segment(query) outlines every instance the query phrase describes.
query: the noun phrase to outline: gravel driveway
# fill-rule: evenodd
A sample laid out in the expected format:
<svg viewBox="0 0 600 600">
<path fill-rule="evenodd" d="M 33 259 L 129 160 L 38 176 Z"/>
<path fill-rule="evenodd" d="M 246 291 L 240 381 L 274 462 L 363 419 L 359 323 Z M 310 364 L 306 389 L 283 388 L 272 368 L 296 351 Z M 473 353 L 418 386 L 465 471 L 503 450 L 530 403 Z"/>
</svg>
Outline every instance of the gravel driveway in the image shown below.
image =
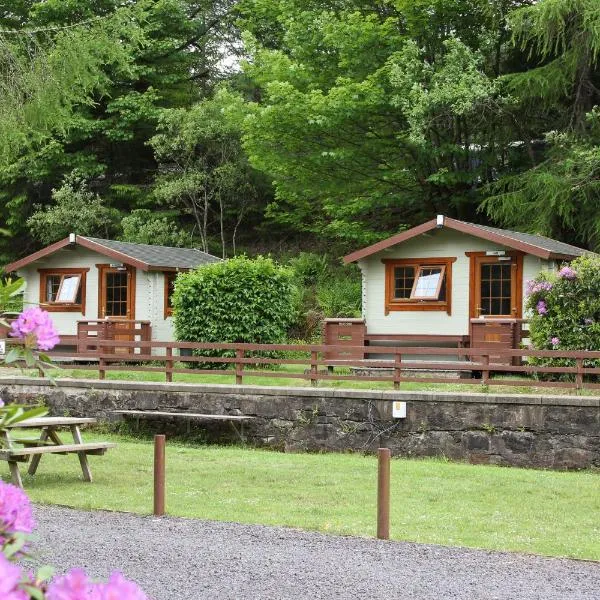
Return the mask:
<svg viewBox="0 0 600 600">
<path fill-rule="evenodd" d="M 325 535 L 291 529 L 172 518 L 157 518 L 105 512 L 87 512 L 48 506 L 36 506 L 39 542 L 34 545 L 40 553 L 38 560 L 53 564 L 62 572 L 74 566 L 84 567 L 93 577 L 104 578 L 116 568 L 138 582 L 153 600 L 234 599 L 238 600 L 329 599 L 397 599 L 434 600 L 446 599 L 593 600 L 600 598 L 600 563 L 544 558 L 534 556 Z"/>
</svg>

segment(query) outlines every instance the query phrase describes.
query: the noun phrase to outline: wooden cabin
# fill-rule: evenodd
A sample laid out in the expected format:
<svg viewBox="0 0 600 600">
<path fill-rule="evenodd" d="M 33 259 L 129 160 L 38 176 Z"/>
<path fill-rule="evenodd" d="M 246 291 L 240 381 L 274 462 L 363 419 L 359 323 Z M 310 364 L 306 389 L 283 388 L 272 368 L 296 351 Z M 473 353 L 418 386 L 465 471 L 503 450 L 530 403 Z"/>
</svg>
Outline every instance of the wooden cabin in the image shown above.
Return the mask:
<svg viewBox="0 0 600 600">
<path fill-rule="evenodd" d="M 76 347 L 80 352 L 93 351 L 98 337 L 127 340 L 151 340 L 174 341 L 171 304 L 171 295 L 176 274 L 221 259 L 196 249 L 178 248 L 131 243 L 70 234 L 70 236 L 4 267 L 6 273 L 15 272 L 25 280 L 24 306 L 37 305 L 50 312 L 61 338 L 61 346 Z"/>
<path fill-rule="evenodd" d="M 488 345 L 517 348 L 520 342 L 526 296 L 526 282 L 544 270 L 557 270 L 560 265 L 586 253 L 583 249 L 546 237 L 469 223 L 439 215 L 434 219 L 343 257 L 345 264 L 356 262 L 362 273 L 362 320 L 328 320 L 325 325 L 325 342 L 353 345 L 384 343 L 388 344 L 481 347 Z"/>
</svg>

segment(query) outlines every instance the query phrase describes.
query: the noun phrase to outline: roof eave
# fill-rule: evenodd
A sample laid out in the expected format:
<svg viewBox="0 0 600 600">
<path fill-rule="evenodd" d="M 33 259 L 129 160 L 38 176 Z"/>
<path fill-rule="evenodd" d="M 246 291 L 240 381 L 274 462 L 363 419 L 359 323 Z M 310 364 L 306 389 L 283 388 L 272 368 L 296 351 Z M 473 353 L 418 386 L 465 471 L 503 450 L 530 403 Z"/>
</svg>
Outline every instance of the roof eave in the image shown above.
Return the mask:
<svg viewBox="0 0 600 600">
<path fill-rule="evenodd" d="M 23 267 L 33 262 L 51 254 L 61 249 L 74 243 L 69 236 L 44 248 L 10 264 L 6 265 L 4 269 L 6 273 L 14 272 Z"/>
</svg>

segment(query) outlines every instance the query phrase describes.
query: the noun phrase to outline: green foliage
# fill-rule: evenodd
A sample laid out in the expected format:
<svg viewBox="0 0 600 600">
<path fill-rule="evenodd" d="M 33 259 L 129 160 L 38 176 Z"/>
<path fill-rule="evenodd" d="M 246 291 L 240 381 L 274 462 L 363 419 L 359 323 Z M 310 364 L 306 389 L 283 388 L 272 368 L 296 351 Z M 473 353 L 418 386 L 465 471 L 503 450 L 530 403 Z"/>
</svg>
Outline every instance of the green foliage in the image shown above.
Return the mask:
<svg viewBox="0 0 600 600">
<path fill-rule="evenodd" d="M 256 176 L 249 165 L 241 144 L 241 127 L 239 119 L 239 112 L 242 99 L 222 88 L 213 98 L 202 101 L 190 109 L 175 109 L 163 111 L 158 124 L 158 133 L 150 141 L 163 172 L 157 179 L 153 195 L 161 204 L 178 209 L 192 216 L 204 251 L 208 251 L 210 228 L 218 229 L 221 240 L 222 257 L 226 256 L 230 238 L 233 254 L 235 250 L 237 230 L 256 197 Z"/>
<path fill-rule="evenodd" d="M 298 292 L 291 269 L 279 265 L 270 258 L 260 257 L 252 259 L 243 256 L 204 266 L 188 273 L 181 274 L 177 277 L 173 299 L 175 334 L 180 341 L 213 342 L 281 343 L 285 341 L 288 328 L 295 320 L 298 307 Z"/>
<path fill-rule="evenodd" d="M 138 209 L 133 211 L 128 215 L 122 218 L 121 225 L 123 231 L 122 236 L 123 241 L 135 243 L 161 245 L 175 247 L 185 247 L 191 245 L 192 239 L 190 235 L 180 229 L 177 224 L 171 219 L 167 217 L 163 217 L 148 209 Z"/>
<path fill-rule="evenodd" d="M 97 236 L 109 239 L 117 226 L 118 212 L 106 206 L 104 201 L 96 194 L 89 189 L 87 182 L 75 173 L 65 178 L 60 188 L 53 190 L 52 195 L 55 205 L 44 209 L 39 204 L 34 207 L 36 211 L 27 221 L 28 227 L 34 237 L 46 245 L 66 237 L 72 232 L 82 235 Z"/>
<path fill-rule="evenodd" d="M 347 275 L 341 275 L 327 280 L 323 279 L 317 289 L 316 297 L 319 309 L 325 317 L 360 317 L 362 300 L 361 293 L 361 282 L 358 278 Z"/>
<path fill-rule="evenodd" d="M 527 300 L 527 307 L 529 314 L 530 339 L 535 349 L 580 350 L 600 350 L 600 257 L 593 255 L 576 258 L 567 269 L 560 270 L 558 274 L 543 272 L 530 284 L 531 292 Z"/>
<path fill-rule="evenodd" d="M 10 313 L 20 312 L 22 310 L 23 304 L 22 294 L 24 290 L 24 280 L 20 278 L 0 278 L 0 316 Z"/>
</svg>

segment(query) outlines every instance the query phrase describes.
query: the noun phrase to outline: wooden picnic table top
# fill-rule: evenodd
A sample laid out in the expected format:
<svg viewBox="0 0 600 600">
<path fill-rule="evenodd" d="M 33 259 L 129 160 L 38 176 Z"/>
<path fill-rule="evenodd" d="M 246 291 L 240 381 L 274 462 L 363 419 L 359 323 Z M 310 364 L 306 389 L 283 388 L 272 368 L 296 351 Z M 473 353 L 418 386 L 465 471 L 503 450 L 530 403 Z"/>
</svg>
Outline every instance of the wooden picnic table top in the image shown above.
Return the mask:
<svg viewBox="0 0 600 600">
<path fill-rule="evenodd" d="M 14 424 L 5 426 L 8 428 L 40 428 L 52 426 L 53 427 L 67 426 L 87 424 L 96 423 L 96 419 L 92 418 L 78 417 L 37 417 L 18 422 Z"/>
</svg>

